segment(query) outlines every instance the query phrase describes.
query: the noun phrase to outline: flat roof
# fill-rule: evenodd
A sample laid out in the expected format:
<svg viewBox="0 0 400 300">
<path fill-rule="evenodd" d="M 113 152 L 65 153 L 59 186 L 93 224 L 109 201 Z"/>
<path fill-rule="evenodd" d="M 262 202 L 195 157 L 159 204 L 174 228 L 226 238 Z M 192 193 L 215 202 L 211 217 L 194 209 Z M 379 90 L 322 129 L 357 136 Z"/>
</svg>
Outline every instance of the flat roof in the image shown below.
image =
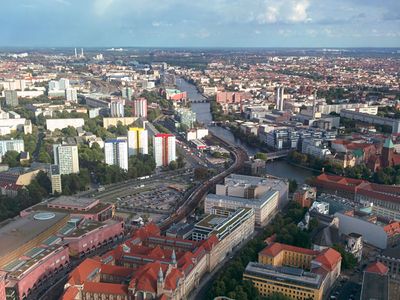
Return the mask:
<svg viewBox="0 0 400 300">
<path fill-rule="evenodd" d="M 275 195 L 279 193 L 277 190 L 269 190 L 260 197 L 262 198 L 245 198 L 230 196 L 223 195 L 209 194 L 206 196 L 206 200 L 208 199 L 213 201 L 217 201 L 219 200 L 235 202 L 244 207 L 260 208 L 267 204 Z"/>
<path fill-rule="evenodd" d="M 66 213 L 58 212 L 54 212 L 50 218 L 44 219 L 38 219 L 33 217 L 41 213 L 47 213 L 38 211 L 28 215 L 24 217 L 17 217 L 1 227 L 0 230 L 0 258 L 20 247 L 44 232 L 54 226 L 58 223 L 63 219 L 69 215 Z"/>
<path fill-rule="evenodd" d="M 322 283 L 323 279 L 321 275 L 319 274 L 308 272 L 298 268 L 288 267 L 278 267 L 270 265 L 257 263 L 258 262 L 250 262 L 246 267 L 244 274 L 261 278 L 267 278 L 278 281 L 282 281 L 288 283 L 299 285 L 314 289 L 319 289 Z"/>
<path fill-rule="evenodd" d="M 67 206 L 71 206 L 76 207 L 85 208 L 89 206 L 93 203 L 99 200 L 95 198 L 78 197 L 70 196 L 60 196 L 49 202 L 48 204 L 52 205 L 56 205 L 63 206 L 61 205 Z"/>
</svg>

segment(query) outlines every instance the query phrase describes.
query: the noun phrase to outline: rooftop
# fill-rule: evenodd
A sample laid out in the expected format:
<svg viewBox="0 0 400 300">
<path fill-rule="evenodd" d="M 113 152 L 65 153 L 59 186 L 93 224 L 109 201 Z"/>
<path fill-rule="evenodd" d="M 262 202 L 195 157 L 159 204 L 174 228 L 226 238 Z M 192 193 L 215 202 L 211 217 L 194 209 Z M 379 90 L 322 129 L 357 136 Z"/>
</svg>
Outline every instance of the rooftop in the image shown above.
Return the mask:
<svg viewBox="0 0 400 300">
<path fill-rule="evenodd" d="M 309 287 L 315 289 L 319 289 L 322 283 L 323 278 L 320 274 L 310 273 L 298 268 L 288 267 L 278 267 L 270 265 L 262 264 L 254 262 L 250 262 L 246 267 L 244 274 L 250 275 L 263 278 L 267 278 L 278 281 L 283 281 L 287 283 Z"/>
<path fill-rule="evenodd" d="M 305 254 L 308 255 L 316 255 L 320 252 L 309 249 L 293 246 L 276 242 L 269 245 L 260 252 L 261 255 L 274 256 L 278 255 L 281 251 L 287 251 Z"/>
<path fill-rule="evenodd" d="M 24 217 L 17 217 L 11 220 L 6 224 L 0 227 L 0 257 L 1 257 L 11 252 L 20 247 L 41 234 L 63 220 L 63 219 L 68 217 L 68 214 L 60 212 L 53 212 L 54 216 L 52 218 L 38 219 L 34 217 L 41 212 L 36 212 Z"/>
<path fill-rule="evenodd" d="M 235 202 L 244 207 L 255 207 L 260 208 L 267 204 L 274 196 L 279 194 L 279 192 L 275 190 L 270 190 L 263 194 L 261 198 L 253 198 L 249 199 L 245 198 L 230 196 L 221 195 L 209 194 L 206 197 L 207 199 L 219 201 L 217 200 L 223 200 Z"/>
</svg>

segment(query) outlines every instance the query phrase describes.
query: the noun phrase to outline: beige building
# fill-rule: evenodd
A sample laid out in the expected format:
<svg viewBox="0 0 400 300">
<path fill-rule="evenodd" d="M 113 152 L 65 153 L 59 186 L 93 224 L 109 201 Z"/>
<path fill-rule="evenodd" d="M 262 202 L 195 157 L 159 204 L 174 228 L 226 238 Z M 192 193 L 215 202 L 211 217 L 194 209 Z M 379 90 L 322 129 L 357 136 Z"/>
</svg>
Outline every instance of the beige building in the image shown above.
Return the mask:
<svg viewBox="0 0 400 300">
<path fill-rule="evenodd" d="M 117 126 L 119 121 L 124 126 L 128 126 L 134 123 L 138 118 L 134 117 L 109 117 L 107 118 L 103 118 L 103 126 L 104 128 L 108 128 L 111 126 Z"/>
</svg>

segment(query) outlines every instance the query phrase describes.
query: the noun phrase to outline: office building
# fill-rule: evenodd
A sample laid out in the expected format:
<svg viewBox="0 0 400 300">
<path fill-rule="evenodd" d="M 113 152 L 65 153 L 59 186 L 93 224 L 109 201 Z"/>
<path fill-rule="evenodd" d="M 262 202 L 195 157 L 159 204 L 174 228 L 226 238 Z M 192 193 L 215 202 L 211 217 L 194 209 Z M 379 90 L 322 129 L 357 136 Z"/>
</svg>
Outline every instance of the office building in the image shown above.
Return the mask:
<svg viewBox="0 0 400 300">
<path fill-rule="evenodd" d="M 121 91 L 122 97 L 123 98 L 128 99 L 126 100 L 131 100 L 133 92 L 131 87 L 123 87 Z"/>
<path fill-rule="evenodd" d="M 250 208 L 227 209 L 219 207 L 213 207 L 210 214 L 200 221 L 196 223 L 192 232 L 192 240 L 197 241 L 205 240 L 211 237 L 211 235 L 216 235 L 219 240 L 223 239 L 243 223 L 249 219 L 251 219 L 251 223 L 249 221 L 250 233 L 246 230 L 247 234 L 243 237 L 248 237 L 252 233 L 251 228 L 252 227 L 254 231 L 254 210 Z"/>
<path fill-rule="evenodd" d="M 126 139 L 111 139 L 113 140 L 108 140 L 106 141 L 104 146 L 105 156 L 105 163 L 109 165 L 116 165 L 120 167 L 120 168 L 124 170 L 128 170 L 128 143 Z"/>
<path fill-rule="evenodd" d="M 306 300 L 323 300 L 327 292 L 339 276 L 341 269 L 341 256 L 336 250 L 329 248 L 322 251 L 317 251 L 288 245 L 279 243 L 272 243 L 259 253 L 258 262 L 250 262 L 247 266 L 243 275 L 243 279 L 251 281 L 262 296 L 267 297 L 274 293 L 281 293 L 293 299 Z"/>
<path fill-rule="evenodd" d="M 62 192 L 62 183 L 60 170 L 59 165 L 51 165 L 50 170 L 50 177 L 52 189 L 52 194 L 58 193 L 61 194 Z"/>
<path fill-rule="evenodd" d="M 211 213 L 215 206 L 229 209 L 235 209 L 242 207 L 253 208 L 255 212 L 255 224 L 261 226 L 267 224 L 275 215 L 288 201 L 288 183 L 283 179 L 255 177 L 235 174 L 232 174 L 225 178 L 224 184 L 216 184 L 216 194 L 208 194 L 204 202 L 204 208 L 206 213 Z"/>
<path fill-rule="evenodd" d="M 142 128 L 134 127 L 130 127 L 128 133 L 128 152 L 129 156 L 133 155 L 142 154 L 148 154 L 148 132 L 146 129 Z"/>
<path fill-rule="evenodd" d="M 21 139 L 16 139 L 14 140 L 0 140 L 0 159 L 5 155 L 7 151 L 15 151 L 19 153 L 25 151 L 24 146 L 24 141 Z"/>
<path fill-rule="evenodd" d="M 133 116 L 135 117 L 142 118 L 140 117 L 147 118 L 147 99 L 142 97 L 133 100 L 132 109 L 133 107 Z"/>
<path fill-rule="evenodd" d="M 284 87 L 277 87 L 275 90 L 275 106 L 277 110 L 282 111 L 284 110 Z"/>
<path fill-rule="evenodd" d="M 13 90 L 8 90 L 4 91 L 4 92 L 6 103 L 6 105 L 12 107 L 18 106 L 18 96 L 17 91 Z"/>
<path fill-rule="evenodd" d="M 54 144 L 53 146 L 54 164 L 59 165 L 59 173 L 62 175 L 66 175 L 74 173 L 79 173 L 79 160 L 78 149 L 77 145 L 68 145 Z"/>
<path fill-rule="evenodd" d="M 77 103 L 78 101 L 77 94 L 77 90 L 74 88 L 68 88 L 66 89 L 65 90 L 65 97 L 66 101 Z"/>
<path fill-rule="evenodd" d="M 170 134 L 160 134 L 160 133 L 153 136 L 153 150 L 155 162 L 157 167 L 164 166 L 168 166 L 170 162 L 176 160 L 176 140 L 174 135 Z"/>
<path fill-rule="evenodd" d="M 111 102 L 110 109 L 110 113 L 111 117 L 124 117 L 124 105 L 122 101 L 118 100 L 114 100 L 112 101 Z"/>
</svg>

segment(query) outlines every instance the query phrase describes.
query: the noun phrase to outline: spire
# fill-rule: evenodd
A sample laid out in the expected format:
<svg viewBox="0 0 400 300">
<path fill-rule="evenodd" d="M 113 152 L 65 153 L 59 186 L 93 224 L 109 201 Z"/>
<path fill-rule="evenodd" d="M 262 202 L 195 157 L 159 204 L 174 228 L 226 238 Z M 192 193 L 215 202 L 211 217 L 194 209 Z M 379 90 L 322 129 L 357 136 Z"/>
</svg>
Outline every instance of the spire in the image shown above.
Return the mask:
<svg viewBox="0 0 400 300">
<path fill-rule="evenodd" d="M 385 141 L 384 145 L 382 146 L 385 148 L 390 148 L 388 149 L 394 148 L 394 145 L 392 140 L 391 137 L 388 137 Z"/>
<path fill-rule="evenodd" d="M 171 256 L 172 264 L 176 264 L 176 254 L 174 248 Z"/>
<path fill-rule="evenodd" d="M 158 282 L 161 283 L 163 282 L 163 274 L 162 269 L 160 264 L 160 268 L 158 272 L 158 277 L 157 275 L 158 279 Z"/>
</svg>

